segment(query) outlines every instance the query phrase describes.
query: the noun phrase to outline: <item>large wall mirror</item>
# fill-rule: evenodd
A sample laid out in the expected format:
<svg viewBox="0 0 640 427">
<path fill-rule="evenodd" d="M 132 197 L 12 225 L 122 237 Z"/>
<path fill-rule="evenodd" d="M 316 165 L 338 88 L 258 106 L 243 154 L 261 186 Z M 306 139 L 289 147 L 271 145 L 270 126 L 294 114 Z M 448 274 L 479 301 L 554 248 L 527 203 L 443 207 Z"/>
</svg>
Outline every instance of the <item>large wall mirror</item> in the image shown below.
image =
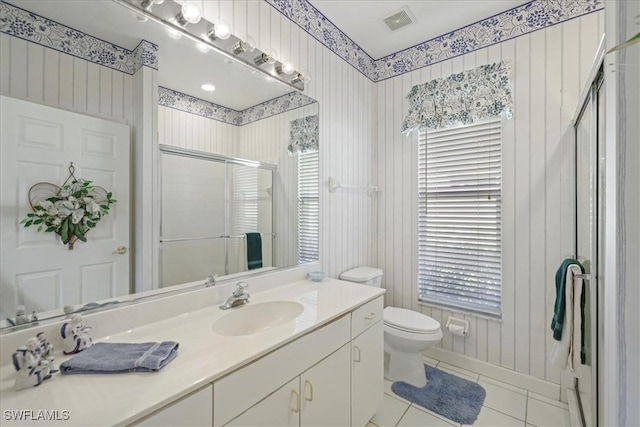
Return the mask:
<svg viewBox="0 0 640 427">
<path fill-rule="evenodd" d="M 255 69 L 172 31 L 158 22 L 143 19 L 115 1 L 61 1 L 11 0 L 2 3 L 2 67 L 0 71 L 3 108 L 1 203 L 0 322 L 6 332 L 16 320 L 16 308 L 24 305 L 28 321 L 33 311 L 40 320 L 68 312 L 106 306 L 152 294 L 185 289 L 316 260 L 318 256 L 318 103 L 295 89 Z M 77 242 L 72 251 L 53 233 L 40 232 L 18 224 L 31 210 L 28 190 L 39 181 L 62 186 L 72 161 L 75 175 L 112 191 L 117 201 L 100 223 L 86 234 L 87 242 Z M 157 182 L 145 184 L 157 194 L 158 223 L 153 227 L 157 278 L 136 279 L 135 251 L 144 250 L 147 243 L 134 240 L 137 224 L 134 215 L 139 202 L 133 193 L 135 168 L 142 162 L 136 149 L 141 102 L 149 107 L 155 142 L 153 158 L 158 172 Z M 113 165 L 93 162 L 117 152 L 126 154 Z M 72 125 L 78 127 L 80 142 L 75 146 Z M 152 71 L 142 78 L 136 71 L 148 66 Z M 125 227 L 117 237 L 118 223 Z"/>
</svg>

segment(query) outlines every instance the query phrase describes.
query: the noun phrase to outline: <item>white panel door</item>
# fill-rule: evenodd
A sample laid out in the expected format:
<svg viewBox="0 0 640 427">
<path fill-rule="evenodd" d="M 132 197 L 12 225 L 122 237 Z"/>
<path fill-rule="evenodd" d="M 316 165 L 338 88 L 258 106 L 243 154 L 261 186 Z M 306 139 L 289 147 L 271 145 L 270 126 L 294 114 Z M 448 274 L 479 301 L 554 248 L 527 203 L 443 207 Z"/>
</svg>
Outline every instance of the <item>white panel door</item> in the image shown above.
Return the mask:
<svg viewBox="0 0 640 427">
<path fill-rule="evenodd" d="M 301 415 L 300 422 L 301 426 L 350 426 L 350 366 L 349 362 L 350 354 L 350 345 L 346 344 L 334 353 L 301 375 Z"/>
<path fill-rule="evenodd" d="M 28 312 L 42 312 L 73 304 L 80 304 L 129 294 L 129 177 L 130 129 L 125 125 L 3 96 L 0 100 L 1 119 L 0 170 L 0 318 L 13 317 L 17 305 L 25 305 Z M 48 182 L 61 186 L 68 176 L 70 161 L 74 164 L 76 177 L 85 179 L 112 192 L 117 202 L 95 227 L 87 233 L 88 243 L 76 241 L 74 250 L 69 250 L 54 233 L 37 232 L 35 227 L 25 228 L 18 223 L 31 211 L 28 195 L 31 186 L 40 182 Z M 125 254 L 113 253 L 122 246 L 127 249 Z"/>
</svg>

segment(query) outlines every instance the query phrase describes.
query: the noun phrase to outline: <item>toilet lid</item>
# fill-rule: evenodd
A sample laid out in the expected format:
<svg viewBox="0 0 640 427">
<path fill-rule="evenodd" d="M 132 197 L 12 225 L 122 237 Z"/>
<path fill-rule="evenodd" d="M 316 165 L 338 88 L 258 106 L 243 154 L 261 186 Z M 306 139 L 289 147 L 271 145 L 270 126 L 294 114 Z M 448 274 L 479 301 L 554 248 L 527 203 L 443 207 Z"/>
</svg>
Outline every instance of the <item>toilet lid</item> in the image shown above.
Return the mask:
<svg viewBox="0 0 640 427">
<path fill-rule="evenodd" d="M 406 309 L 391 307 L 386 307 L 383 312 L 384 322 L 391 326 L 409 331 L 413 331 L 421 333 L 428 333 L 437 332 L 440 328 L 439 322 L 428 316 L 418 312 Z"/>
</svg>

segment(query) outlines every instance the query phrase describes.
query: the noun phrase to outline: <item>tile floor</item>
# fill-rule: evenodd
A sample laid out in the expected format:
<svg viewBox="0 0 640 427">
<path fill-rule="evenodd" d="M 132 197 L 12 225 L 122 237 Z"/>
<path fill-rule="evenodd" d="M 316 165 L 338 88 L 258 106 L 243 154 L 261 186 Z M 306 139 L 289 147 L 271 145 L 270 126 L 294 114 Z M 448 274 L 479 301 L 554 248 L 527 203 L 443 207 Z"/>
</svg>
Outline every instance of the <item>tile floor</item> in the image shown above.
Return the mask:
<svg viewBox="0 0 640 427">
<path fill-rule="evenodd" d="M 488 377 L 431 359 L 425 357 L 425 363 L 482 385 L 486 391 L 486 397 L 481 412 L 473 426 L 480 427 L 510 427 L 514 426 L 529 427 L 557 427 L 570 426 L 570 418 L 567 404 L 534 393 L 493 379 Z M 411 427 L 424 426 L 447 427 L 455 426 L 462 427 L 458 424 L 394 394 L 391 390 L 391 381 L 385 380 L 385 393 L 383 405 L 367 427 Z"/>
</svg>

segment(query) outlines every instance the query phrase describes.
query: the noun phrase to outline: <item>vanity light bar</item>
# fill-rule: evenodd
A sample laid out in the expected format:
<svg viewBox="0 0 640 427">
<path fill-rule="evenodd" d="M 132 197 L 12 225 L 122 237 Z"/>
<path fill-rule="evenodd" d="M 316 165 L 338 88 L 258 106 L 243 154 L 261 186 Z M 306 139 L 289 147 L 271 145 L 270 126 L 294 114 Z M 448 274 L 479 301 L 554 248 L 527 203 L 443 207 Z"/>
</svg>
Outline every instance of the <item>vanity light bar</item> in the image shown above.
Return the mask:
<svg viewBox="0 0 640 427">
<path fill-rule="evenodd" d="M 247 67 L 279 81 L 297 90 L 304 91 L 304 79 L 298 79 L 299 72 L 292 71 L 293 77 L 289 74 L 280 74 L 276 69 L 278 62 L 266 53 L 256 48 L 252 49 L 239 49 L 238 47 L 243 45 L 244 41 L 232 34 L 228 38 L 224 39 L 215 36 L 212 30 L 216 25 L 202 18 L 197 22 L 187 24 L 183 26 L 176 21 L 176 17 L 182 13 L 182 6 L 174 1 L 168 0 L 161 2 L 150 0 L 111 0 L 170 29 L 174 30 L 197 43 L 208 45 L 213 50 L 228 58 L 233 59 Z"/>
</svg>

